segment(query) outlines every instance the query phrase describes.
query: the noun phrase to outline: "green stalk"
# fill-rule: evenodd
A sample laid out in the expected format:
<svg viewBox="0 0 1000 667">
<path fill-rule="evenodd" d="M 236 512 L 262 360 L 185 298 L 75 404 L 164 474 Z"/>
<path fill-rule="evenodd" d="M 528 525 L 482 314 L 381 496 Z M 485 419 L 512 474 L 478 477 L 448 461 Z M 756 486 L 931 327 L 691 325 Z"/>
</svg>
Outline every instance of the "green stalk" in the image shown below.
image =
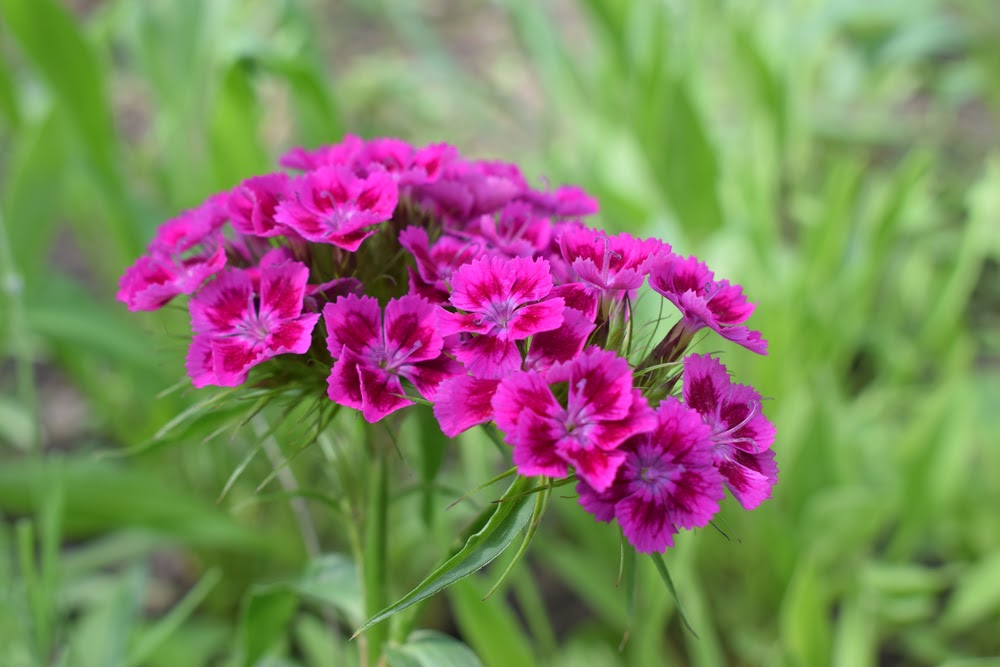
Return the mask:
<svg viewBox="0 0 1000 667">
<path fill-rule="evenodd" d="M 17 395 L 30 420 L 31 428 L 27 443 L 29 450 L 37 454 L 41 453 L 41 433 L 29 327 L 24 308 L 24 277 L 17 271 L 2 209 L 0 206 L 0 291 L 5 295 L 8 326 L 7 331 L 15 362 L 15 379 Z"/>
<path fill-rule="evenodd" d="M 374 437 L 374 429 L 369 427 L 368 493 L 365 517 L 364 558 L 362 563 L 365 615 L 369 618 L 389 605 L 387 574 L 388 576 L 388 524 L 390 453 L 379 446 Z M 388 638 L 389 624 L 383 623 L 370 628 L 365 632 L 366 641 L 367 667 L 377 667 L 381 658 L 383 648 Z"/>
</svg>

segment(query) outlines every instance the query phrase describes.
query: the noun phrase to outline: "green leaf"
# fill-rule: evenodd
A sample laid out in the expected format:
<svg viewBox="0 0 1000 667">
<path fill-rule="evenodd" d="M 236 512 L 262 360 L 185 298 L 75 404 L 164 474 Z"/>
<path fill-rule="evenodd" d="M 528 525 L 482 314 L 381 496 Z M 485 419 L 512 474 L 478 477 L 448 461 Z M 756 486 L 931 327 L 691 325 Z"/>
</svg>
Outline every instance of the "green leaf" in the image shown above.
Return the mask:
<svg viewBox="0 0 1000 667">
<path fill-rule="evenodd" d="M 103 157 L 102 162 L 111 163 L 110 148 L 115 145 L 112 119 L 106 100 L 101 64 L 80 29 L 79 24 L 62 4 L 51 0 L 1 0 L 0 8 L 11 31 L 33 64 L 39 69 L 78 125 L 84 141 L 92 152 Z"/>
<path fill-rule="evenodd" d="M 668 76 L 647 91 L 651 98 L 642 105 L 643 117 L 635 127 L 637 138 L 658 185 L 669 202 L 681 226 L 695 239 L 700 239 L 723 226 L 723 215 L 717 192 L 719 173 L 715 150 L 704 122 L 685 82 Z"/>
<path fill-rule="evenodd" d="M 121 527 L 145 528 L 188 544 L 245 552 L 280 554 L 289 547 L 282 542 L 256 533 L 240 525 L 213 504 L 187 492 L 173 489 L 158 477 L 101 461 L 79 458 L 51 459 L 45 460 L 7 460 L 0 468 L 0 511 L 23 515 L 39 504 L 42 493 L 57 483 L 62 484 L 65 495 L 63 529 L 67 535 L 76 537 L 90 535 Z"/>
<path fill-rule="evenodd" d="M 219 82 L 220 88 L 215 99 L 211 130 L 212 157 L 216 186 L 222 188 L 232 187 L 236 182 L 255 173 L 262 173 L 270 169 L 270 161 L 259 138 L 260 117 L 258 100 L 253 86 L 252 62 L 246 60 L 236 60 L 226 69 Z"/>
<path fill-rule="evenodd" d="M 528 524 L 534 511 L 529 487 L 530 479 L 518 476 L 497 504 L 483 528 L 470 537 L 463 548 L 435 570 L 415 588 L 395 603 L 375 614 L 356 631 L 355 636 L 375 624 L 414 604 L 431 596 L 486 566 L 502 553 Z"/>
<path fill-rule="evenodd" d="M 20 402 L 16 398 L 5 396 L 0 396 L 0 443 L 12 445 L 16 448 L 26 452 L 35 438 L 35 425 L 31 417 L 31 412 Z"/>
<path fill-rule="evenodd" d="M 484 597 L 484 599 L 493 595 L 504 582 L 526 552 L 528 547 L 532 540 L 544 514 L 552 489 L 551 483 L 537 494 L 536 500 L 529 527 L 519 548 L 500 576 Z"/>
<path fill-rule="evenodd" d="M 139 665 L 144 664 L 157 648 L 180 628 L 214 587 L 223 578 L 220 568 L 213 568 L 206 572 L 201 578 L 173 608 L 142 636 L 141 640 L 135 643 L 129 652 L 127 665 Z"/>
<path fill-rule="evenodd" d="M 532 643 L 520 626 L 519 620 L 512 607 L 495 601 L 485 602 L 483 598 L 487 591 L 487 582 L 480 576 L 468 578 L 448 590 L 448 596 L 461 636 L 465 638 L 486 664 L 492 667 L 502 667 L 515 664 L 519 667 L 531 667 L 536 664 L 533 654 Z"/>
<path fill-rule="evenodd" d="M 337 553 L 327 553 L 319 556 L 311 561 L 303 574 L 292 588 L 302 599 L 331 607 L 340 612 L 351 625 L 357 625 L 363 620 L 362 597 L 357 569 L 354 563 L 347 556 Z"/>
<path fill-rule="evenodd" d="M 698 634 L 693 628 L 686 615 L 681 604 L 671 577 L 661 553 L 652 553 L 651 556 L 658 572 L 663 580 L 675 602 L 678 614 L 685 627 L 697 638 Z"/>
<path fill-rule="evenodd" d="M 268 585 L 258 586 L 251 588 L 244 605 L 240 623 L 240 640 L 243 653 L 242 666 L 252 667 L 286 635 L 286 630 L 298 606 L 297 596 L 282 587 L 276 587 Z"/>
<path fill-rule="evenodd" d="M 414 633 L 406 643 L 400 646 L 390 646 L 385 649 L 385 656 L 389 667 L 481 667 L 482 664 L 475 654 L 464 644 L 452 637 L 437 632 L 427 631 L 419 631 Z"/>
<path fill-rule="evenodd" d="M 812 665 L 829 664 L 831 639 L 828 594 L 820 574 L 811 560 L 805 558 L 799 564 L 790 582 L 782 604 L 780 621 L 781 636 L 786 648 L 800 665 Z"/>
<path fill-rule="evenodd" d="M 942 618 L 942 625 L 949 630 L 956 631 L 970 627 L 1000 610 L 1000 551 L 996 551 L 981 559 L 969 568 L 959 580 Z"/>
</svg>

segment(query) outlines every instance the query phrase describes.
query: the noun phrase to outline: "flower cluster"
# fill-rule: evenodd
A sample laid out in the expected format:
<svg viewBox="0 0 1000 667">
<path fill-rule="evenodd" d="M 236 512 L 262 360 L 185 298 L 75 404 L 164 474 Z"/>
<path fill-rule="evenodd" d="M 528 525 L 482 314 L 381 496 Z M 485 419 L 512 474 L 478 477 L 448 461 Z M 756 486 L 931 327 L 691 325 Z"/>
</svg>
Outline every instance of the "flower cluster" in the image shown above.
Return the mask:
<svg viewBox="0 0 1000 667">
<path fill-rule="evenodd" d="M 453 147 L 439 144 L 418 148 L 396 139 L 363 140 L 349 135 L 339 144 L 310 151 L 295 148 L 280 160 L 286 171 L 252 177 L 162 225 L 145 253 L 123 275 L 118 296 L 132 311 L 159 309 L 178 295 L 187 295 L 194 337 L 185 364 L 195 386 L 233 386 L 264 380 L 250 371 L 268 361 L 267 382 L 281 381 L 280 369 L 294 366 L 325 379 L 328 398 L 374 422 L 419 400 L 429 402 L 444 434 L 453 437 L 476 425 L 493 422 L 504 435 L 519 475 L 576 480 L 580 504 L 600 521 L 616 520 L 632 545 L 641 552 L 663 552 L 678 531 L 706 525 L 717 512 L 726 487 L 746 510 L 768 498 L 778 475 L 771 447 L 776 432 L 761 411 L 761 397 L 753 388 L 735 383 L 716 357 L 685 353 L 696 332 L 705 328 L 756 353 L 766 354 L 767 341 L 744 325 L 754 309 L 738 287 L 719 279 L 698 259 L 677 256 L 666 242 L 600 231 L 582 222 L 597 211 L 597 202 L 578 188 L 533 189 L 514 164 L 463 159 Z M 660 342 L 643 352 L 632 334 L 631 306 L 645 283 L 677 308 L 681 316 Z"/>
</svg>

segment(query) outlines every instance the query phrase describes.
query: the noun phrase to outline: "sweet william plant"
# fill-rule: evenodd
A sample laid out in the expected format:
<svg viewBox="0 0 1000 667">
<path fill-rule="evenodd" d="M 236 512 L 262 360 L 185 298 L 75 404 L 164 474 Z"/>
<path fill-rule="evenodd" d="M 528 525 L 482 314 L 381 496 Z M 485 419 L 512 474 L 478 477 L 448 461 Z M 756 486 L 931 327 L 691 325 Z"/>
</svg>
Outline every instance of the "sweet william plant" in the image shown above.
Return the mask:
<svg viewBox="0 0 1000 667">
<path fill-rule="evenodd" d="M 312 150 L 294 149 L 280 159 L 285 170 L 253 177 L 163 224 L 143 255 L 122 276 L 117 297 L 133 311 L 157 310 L 179 295 L 187 295 L 193 334 L 185 366 L 194 386 L 279 388 L 326 394 L 331 404 L 356 411 L 371 424 L 418 403 L 429 404 L 443 433 L 451 438 L 477 425 L 498 429 L 511 454 L 513 485 L 485 514 L 480 530 L 412 592 L 392 604 L 385 597 L 385 492 L 371 494 L 376 548 L 356 550 L 365 589 L 367 664 L 376 665 L 388 640 L 378 623 L 488 563 L 525 531 L 520 554 L 531 538 L 554 487 L 575 483 L 579 506 L 599 521 L 617 523 L 629 546 L 652 556 L 672 589 L 661 555 L 678 531 L 709 525 L 728 489 L 743 508 L 752 509 L 769 497 L 778 475 L 771 446 L 776 432 L 761 410 L 761 396 L 751 387 L 734 383 L 716 356 L 684 353 L 702 328 L 764 356 L 768 342 L 744 324 L 755 309 L 738 286 L 717 278 L 702 261 L 677 256 L 664 241 L 609 234 L 584 224 L 598 209 L 597 202 L 575 186 L 542 191 L 531 187 L 514 164 L 463 159 L 452 146 L 438 144 L 417 148 L 397 139 L 347 137 L 338 144 Z M 641 351 L 632 336 L 631 305 L 645 283 L 679 311 L 679 318 L 662 340 Z M 373 487 L 384 490 L 389 451 L 374 449 Z"/>
</svg>

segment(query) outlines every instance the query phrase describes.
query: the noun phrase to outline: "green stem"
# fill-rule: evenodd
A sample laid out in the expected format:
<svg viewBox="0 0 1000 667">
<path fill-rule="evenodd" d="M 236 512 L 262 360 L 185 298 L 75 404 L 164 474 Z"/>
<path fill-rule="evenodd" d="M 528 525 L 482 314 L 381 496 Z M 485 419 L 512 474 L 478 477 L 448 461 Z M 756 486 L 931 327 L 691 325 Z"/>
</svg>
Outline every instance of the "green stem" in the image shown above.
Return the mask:
<svg viewBox="0 0 1000 667">
<path fill-rule="evenodd" d="M 24 277 L 17 271 L 2 209 L 0 209 L 0 291 L 6 296 L 7 332 L 15 359 L 15 379 L 17 395 L 30 420 L 31 429 L 26 444 L 32 452 L 40 454 L 42 447 L 37 395 L 29 328 L 24 307 Z"/>
<path fill-rule="evenodd" d="M 389 604 L 387 579 L 388 569 L 388 552 L 387 548 L 389 492 L 390 452 L 378 444 L 373 436 L 369 443 L 368 480 L 369 484 L 365 520 L 364 560 L 362 564 L 365 610 L 366 617 L 370 618 Z M 388 638 L 389 624 L 376 624 L 366 631 L 367 647 L 367 667 L 376 667 L 379 663 L 384 645 Z M 369 427 L 369 434 L 374 434 L 375 429 Z"/>
</svg>

